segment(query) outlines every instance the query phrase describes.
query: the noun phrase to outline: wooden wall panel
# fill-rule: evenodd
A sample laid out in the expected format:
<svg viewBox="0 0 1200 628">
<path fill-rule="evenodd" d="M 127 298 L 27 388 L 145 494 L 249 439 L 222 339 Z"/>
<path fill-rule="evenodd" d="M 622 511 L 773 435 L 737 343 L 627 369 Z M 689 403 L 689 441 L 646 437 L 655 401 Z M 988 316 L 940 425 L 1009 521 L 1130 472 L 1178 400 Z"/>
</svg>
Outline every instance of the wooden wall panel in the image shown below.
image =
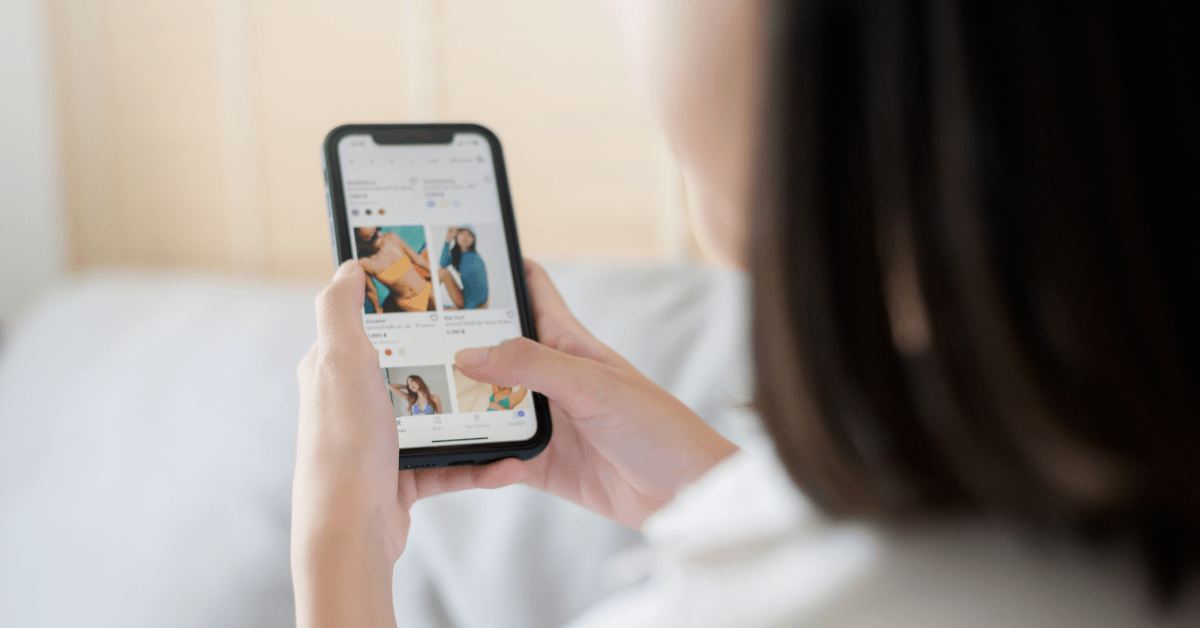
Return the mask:
<svg viewBox="0 0 1200 628">
<path fill-rule="evenodd" d="M 653 130 L 634 93 L 616 35 L 599 1 L 511 0 L 502 3 L 467 0 L 444 0 L 441 5 L 443 71 L 447 118 L 483 121 L 493 126 L 504 142 L 521 235 L 534 253 L 562 256 L 577 254 L 618 257 L 658 255 L 662 252 Z"/>
<path fill-rule="evenodd" d="M 64 220 L 67 231 L 69 268 L 80 268 L 119 263 L 125 256 L 125 233 L 119 220 L 109 94 L 107 40 L 107 8 L 104 3 L 81 0 L 63 0 L 47 3 L 44 14 L 47 22 L 47 48 L 58 133 L 61 139 L 60 162 L 63 186 Z"/>
<path fill-rule="evenodd" d="M 678 186 L 648 118 L 635 98 L 616 35 L 596 0 L 357 0 L 296 2 L 292 0 L 46 0 L 73 267 L 112 265 L 208 269 L 289 278 L 326 278 L 332 261 L 319 165 L 319 145 L 326 131 L 344 122 L 458 120 L 481 122 L 496 130 L 504 143 L 525 252 L 533 256 L 652 257 L 671 251 L 678 210 L 661 191 Z"/>
<path fill-rule="evenodd" d="M 319 156 L 322 139 L 329 130 L 342 123 L 404 121 L 406 117 L 399 3 L 393 0 L 353 0 L 299 3 L 289 0 L 261 0 L 254 3 L 262 128 L 264 204 L 272 252 L 271 273 L 283 277 L 326 277 L 331 271 L 332 258 Z"/>
<path fill-rule="evenodd" d="M 108 3 L 108 48 L 112 134 L 115 159 L 116 197 L 128 257 L 148 265 L 227 268 L 230 264 L 224 173 L 222 166 L 221 123 L 218 100 L 217 56 L 212 3 L 205 0 L 182 0 L 166 3 L 150 0 L 127 0 Z"/>
</svg>

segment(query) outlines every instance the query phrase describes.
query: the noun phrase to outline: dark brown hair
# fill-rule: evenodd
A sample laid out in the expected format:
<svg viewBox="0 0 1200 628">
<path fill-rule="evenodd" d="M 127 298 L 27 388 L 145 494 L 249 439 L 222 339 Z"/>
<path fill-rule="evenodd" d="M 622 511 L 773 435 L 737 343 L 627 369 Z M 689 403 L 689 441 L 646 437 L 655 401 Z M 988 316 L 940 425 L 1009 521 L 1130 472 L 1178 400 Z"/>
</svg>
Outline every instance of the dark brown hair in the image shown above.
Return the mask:
<svg viewBox="0 0 1200 628">
<path fill-rule="evenodd" d="M 423 378 L 418 375 L 413 374 L 406 377 L 405 382 L 405 390 L 410 406 L 415 406 L 419 399 L 418 393 L 411 390 L 408 385 L 408 380 L 414 380 L 418 385 L 419 392 L 425 395 L 428 404 L 432 404 L 432 394 L 429 389 Z"/>
<path fill-rule="evenodd" d="M 988 515 L 1081 532 L 1101 531 L 1139 543 L 1163 598 L 1171 597 L 1200 564 L 1200 422 L 1197 410 L 1200 257 L 1195 228 L 1197 160 L 1196 39 L 1190 23 L 1142 2 L 778 0 L 767 11 L 765 94 L 751 237 L 758 409 L 796 483 L 832 514 L 902 521 L 943 515 Z"/>
<path fill-rule="evenodd" d="M 471 233 L 472 237 L 472 243 L 466 251 L 462 250 L 456 238 L 450 252 L 452 266 L 457 270 L 461 272 L 460 265 L 462 253 L 465 252 L 475 251 L 477 241 L 477 237 L 473 229 L 464 226 L 458 228 L 458 231 L 465 231 Z"/>
<path fill-rule="evenodd" d="M 381 227 L 355 227 L 353 232 L 356 242 L 356 250 L 359 257 L 374 255 L 379 250 L 372 240 L 363 237 L 361 231 L 365 229 L 376 229 L 382 231 Z"/>
</svg>

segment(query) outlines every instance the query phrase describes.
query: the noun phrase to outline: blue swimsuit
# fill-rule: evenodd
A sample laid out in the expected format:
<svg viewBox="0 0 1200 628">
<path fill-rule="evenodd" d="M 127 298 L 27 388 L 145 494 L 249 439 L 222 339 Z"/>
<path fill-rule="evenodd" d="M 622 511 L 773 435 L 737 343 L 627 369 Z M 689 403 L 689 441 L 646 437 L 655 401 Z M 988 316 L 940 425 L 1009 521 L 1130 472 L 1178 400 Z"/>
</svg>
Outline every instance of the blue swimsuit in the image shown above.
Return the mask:
<svg viewBox="0 0 1200 628">
<path fill-rule="evenodd" d="M 476 251 L 466 251 L 461 253 L 459 264 L 457 269 L 461 277 L 464 300 L 464 309 L 474 309 L 483 305 L 488 299 L 488 292 L 487 271 L 482 259 Z M 446 242 L 440 258 L 440 267 L 450 267 L 452 260 L 451 254 L 452 242 Z"/>
</svg>

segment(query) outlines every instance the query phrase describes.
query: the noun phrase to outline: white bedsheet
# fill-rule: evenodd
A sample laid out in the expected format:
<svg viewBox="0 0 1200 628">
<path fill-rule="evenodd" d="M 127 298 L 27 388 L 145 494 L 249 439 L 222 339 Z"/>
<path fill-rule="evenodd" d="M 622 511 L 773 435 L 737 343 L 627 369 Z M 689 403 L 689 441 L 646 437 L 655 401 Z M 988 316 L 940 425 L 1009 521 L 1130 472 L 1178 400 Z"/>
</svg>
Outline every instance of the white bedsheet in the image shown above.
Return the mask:
<svg viewBox="0 0 1200 628">
<path fill-rule="evenodd" d="M 0 350 L 0 626 L 268 626 L 293 622 L 287 538 L 296 405 L 294 365 L 314 339 L 312 297 L 317 289 L 196 277 L 109 274 L 87 277 L 50 295 L 7 335 Z M 639 534 L 523 486 L 440 496 L 416 505 L 409 549 L 397 565 L 395 595 L 403 626 L 534 627 L 560 625 L 622 585 L 622 570 L 611 556 L 639 542 Z M 736 441 L 757 429 L 739 408 L 749 396 L 744 281 L 740 274 L 710 269 L 560 266 L 549 269 L 570 305 L 594 332 Z"/>
</svg>

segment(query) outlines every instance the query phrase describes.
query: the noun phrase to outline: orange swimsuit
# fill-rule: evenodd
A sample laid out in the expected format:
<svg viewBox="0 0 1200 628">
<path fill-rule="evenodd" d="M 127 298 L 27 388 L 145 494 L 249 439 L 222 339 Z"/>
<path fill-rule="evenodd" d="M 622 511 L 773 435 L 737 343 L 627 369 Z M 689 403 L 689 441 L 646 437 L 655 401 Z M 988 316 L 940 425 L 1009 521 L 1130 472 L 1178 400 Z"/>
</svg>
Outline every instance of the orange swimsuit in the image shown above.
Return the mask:
<svg viewBox="0 0 1200 628">
<path fill-rule="evenodd" d="M 427 281 L 422 289 L 415 294 L 405 298 L 401 298 L 393 291 L 396 301 L 404 311 L 415 312 L 427 311 L 432 291 L 432 284 Z M 405 274 L 414 269 L 414 265 L 407 255 L 402 254 L 399 260 L 383 271 L 376 274 L 379 280 L 386 284 L 394 284 L 402 281 Z"/>
</svg>

